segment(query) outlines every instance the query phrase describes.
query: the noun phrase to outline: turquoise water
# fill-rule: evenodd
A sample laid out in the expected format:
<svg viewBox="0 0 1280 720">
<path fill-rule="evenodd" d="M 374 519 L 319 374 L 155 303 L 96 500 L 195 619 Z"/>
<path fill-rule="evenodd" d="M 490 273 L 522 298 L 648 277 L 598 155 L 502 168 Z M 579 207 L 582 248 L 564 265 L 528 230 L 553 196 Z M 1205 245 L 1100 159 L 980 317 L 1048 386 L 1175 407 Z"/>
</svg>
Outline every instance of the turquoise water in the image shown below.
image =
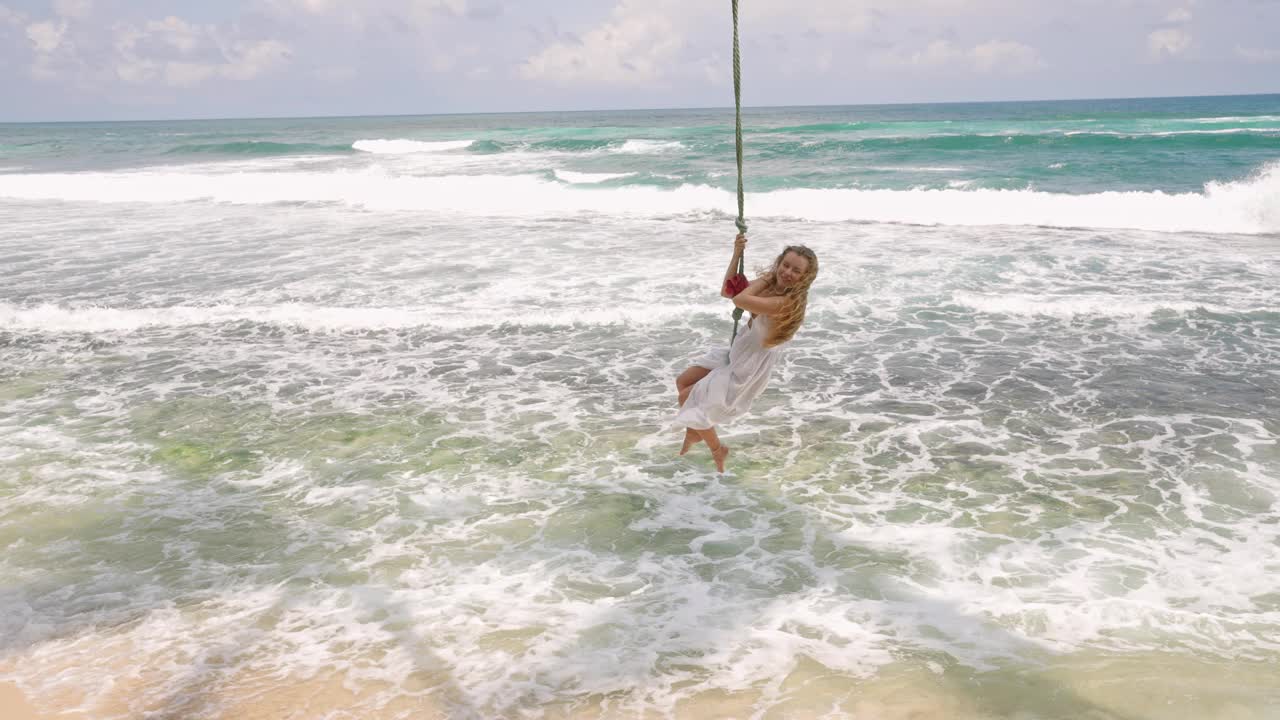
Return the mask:
<svg viewBox="0 0 1280 720">
<path fill-rule="evenodd" d="M 749 190 L 765 191 L 786 188 L 950 188 L 1026 188 L 1072 193 L 1124 190 L 1198 191 L 1207 182 L 1245 178 L 1280 148 L 1280 95 L 1216 98 L 758 109 L 745 111 Z M 609 171 L 619 158 L 598 156 L 636 141 L 679 144 L 676 153 L 635 153 L 626 167 L 633 174 L 613 184 L 672 188 L 692 181 L 730 190 L 735 180 L 723 174 L 733 169 L 732 118 L 720 110 L 674 110 L 642 112 L 593 112 L 415 117 L 2 125 L 0 143 L 7 164 L 16 161 L 36 169 L 94 170 L 258 157 L 359 155 L 353 143 L 374 138 L 469 141 L 461 155 L 542 154 L 572 156 L 566 170 Z M 545 170 L 564 163 L 532 163 L 525 170 Z"/>
<path fill-rule="evenodd" d="M 728 474 L 718 477 L 704 451 L 677 458 L 673 377 L 731 329 L 717 285 L 734 234 L 732 115 L 722 110 L 0 126 L 0 680 L 17 684 L 34 705 L 104 717 L 307 717 L 748 717 L 1258 719 L 1280 717 L 1280 371 L 1280 96 L 750 110 L 746 115 L 749 265 L 762 265 L 786 243 L 807 243 L 822 259 L 808 320 L 752 414 L 720 432 L 733 451 Z"/>
</svg>

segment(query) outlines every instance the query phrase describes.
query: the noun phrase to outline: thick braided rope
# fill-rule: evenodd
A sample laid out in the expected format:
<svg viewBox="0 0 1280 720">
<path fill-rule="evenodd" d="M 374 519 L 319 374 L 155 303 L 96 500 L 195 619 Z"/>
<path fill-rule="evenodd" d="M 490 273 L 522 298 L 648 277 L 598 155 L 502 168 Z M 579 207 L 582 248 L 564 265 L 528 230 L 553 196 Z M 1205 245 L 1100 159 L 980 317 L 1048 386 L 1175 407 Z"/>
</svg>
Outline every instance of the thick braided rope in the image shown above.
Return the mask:
<svg viewBox="0 0 1280 720">
<path fill-rule="evenodd" d="M 737 197 L 738 213 L 736 224 L 739 233 L 746 234 L 747 228 L 744 213 L 743 164 L 743 142 L 742 137 L 740 61 L 738 23 L 738 0 L 731 0 L 732 6 L 733 35 L 732 64 L 735 101 L 735 135 L 737 178 Z M 731 346 L 736 337 L 740 319 L 743 313 L 742 308 L 735 308 L 732 314 L 734 325 Z M 745 257 L 739 256 L 737 272 L 745 275 Z"/>
</svg>

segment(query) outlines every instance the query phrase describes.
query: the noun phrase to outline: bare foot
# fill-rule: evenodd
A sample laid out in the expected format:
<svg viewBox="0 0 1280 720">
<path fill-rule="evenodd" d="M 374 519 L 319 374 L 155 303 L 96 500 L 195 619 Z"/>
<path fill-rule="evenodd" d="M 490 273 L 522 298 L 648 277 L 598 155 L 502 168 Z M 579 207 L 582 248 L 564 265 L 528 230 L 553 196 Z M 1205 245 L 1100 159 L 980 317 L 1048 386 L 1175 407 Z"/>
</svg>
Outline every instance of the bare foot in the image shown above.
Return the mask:
<svg viewBox="0 0 1280 720">
<path fill-rule="evenodd" d="M 700 437 L 696 432 L 691 429 L 686 429 L 683 445 L 679 453 L 682 456 L 686 454 L 691 447 L 701 441 Z"/>
<path fill-rule="evenodd" d="M 725 461 L 729 453 L 729 449 L 728 446 L 722 443 L 720 446 L 712 451 L 713 460 L 715 461 L 718 472 L 723 473 L 725 472 Z"/>
</svg>

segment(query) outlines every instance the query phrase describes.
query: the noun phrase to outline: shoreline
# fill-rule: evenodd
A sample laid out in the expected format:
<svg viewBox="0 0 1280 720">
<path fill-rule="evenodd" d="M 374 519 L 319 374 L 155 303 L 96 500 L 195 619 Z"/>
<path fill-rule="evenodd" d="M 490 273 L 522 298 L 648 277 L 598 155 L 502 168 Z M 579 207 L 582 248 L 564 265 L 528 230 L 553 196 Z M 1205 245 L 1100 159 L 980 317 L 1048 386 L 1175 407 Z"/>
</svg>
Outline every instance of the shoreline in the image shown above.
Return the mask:
<svg viewBox="0 0 1280 720">
<path fill-rule="evenodd" d="M 540 703 L 527 693 L 501 706 L 472 702 L 445 672 L 409 678 L 399 683 L 369 678 L 369 667 L 348 672 L 328 669 L 306 676 L 220 667 L 176 679 L 159 656 L 153 664 L 128 653 L 130 642 L 83 638 L 75 643 L 100 643 L 103 687 L 91 693 L 75 661 L 85 651 L 51 654 L 44 649 L 11 658 L 0 665 L 0 716 L 7 720 L 107 720 L 142 717 L 193 720 L 295 720 L 334 716 L 378 720 L 407 717 L 424 720 L 464 717 L 513 718 L 536 715 L 579 720 L 591 718 L 737 718 L 763 715 L 799 720 L 824 717 L 849 717 L 872 720 L 996 720 L 1023 716 L 1046 720 L 1270 720 L 1280 709 L 1280 686 L 1267 663 L 1219 661 L 1173 655 L 1106 656 L 1083 652 L 1050 660 L 1044 667 L 1007 667 L 983 672 L 944 661 L 896 661 L 864 679 L 833 671 L 804 655 L 796 656 L 785 676 L 747 688 L 712 687 L 662 700 L 643 686 L 583 694 L 552 692 Z M 30 679 L 81 674 L 81 686 L 73 681 L 35 691 L 25 690 L 13 679 L 19 666 Z"/>
</svg>

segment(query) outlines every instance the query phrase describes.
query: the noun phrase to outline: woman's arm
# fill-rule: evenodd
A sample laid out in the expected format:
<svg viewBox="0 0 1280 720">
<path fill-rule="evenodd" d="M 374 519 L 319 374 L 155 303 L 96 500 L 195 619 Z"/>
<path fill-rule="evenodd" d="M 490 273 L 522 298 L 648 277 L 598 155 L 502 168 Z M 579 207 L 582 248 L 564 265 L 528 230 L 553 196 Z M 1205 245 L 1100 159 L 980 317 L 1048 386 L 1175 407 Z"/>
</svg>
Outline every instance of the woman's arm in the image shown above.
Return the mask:
<svg viewBox="0 0 1280 720">
<path fill-rule="evenodd" d="M 784 298 L 780 296 L 761 296 L 760 293 L 771 283 L 771 277 L 767 275 L 751 282 L 749 286 L 733 298 L 734 305 L 757 315 L 774 315 L 781 311 L 784 303 Z"/>
<path fill-rule="evenodd" d="M 727 269 L 721 284 L 721 293 L 722 297 L 729 298 L 733 296 L 728 293 L 726 289 L 730 279 L 734 277 L 737 273 L 738 263 L 744 252 L 746 243 L 746 236 L 740 233 L 735 239 L 734 250 Z"/>
</svg>

